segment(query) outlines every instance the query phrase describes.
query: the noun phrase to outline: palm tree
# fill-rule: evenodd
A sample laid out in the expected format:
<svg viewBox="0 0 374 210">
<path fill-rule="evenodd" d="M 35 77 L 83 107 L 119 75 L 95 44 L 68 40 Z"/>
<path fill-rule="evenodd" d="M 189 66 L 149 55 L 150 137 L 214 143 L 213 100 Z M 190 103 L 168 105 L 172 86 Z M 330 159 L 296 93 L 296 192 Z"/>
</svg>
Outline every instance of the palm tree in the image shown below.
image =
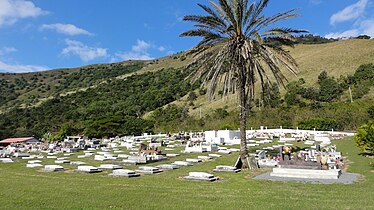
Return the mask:
<svg viewBox="0 0 374 210">
<path fill-rule="evenodd" d="M 270 82 L 270 74 L 280 86 L 287 80 L 281 71 L 281 66 L 296 75 L 297 70 L 297 65 L 295 61 L 287 51 L 282 46 L 292 46 L 295 38 L 292 34 L 299 33 L 306 31 L 278 27 L 269 29 L 269 26 L 281 20 L 296 17 L 297 15 L 293 13 L 295 9 L 283 13 L 279 13 L 269 17 L 265 17 L 262 13 L 268 4 L 269 0 L 255 0 L 251 3 L 247 0 L 219 0 L 218 4 L 210 0 L 211 7 L 197 4 L 208 14 L 204 16 L 200 15 L 193 15 L 185 16 L 183 20 L 195 22 L 195 29 L 182 33 L 181 36 L 203 37 L 203 39 L 190 51 L 194 58 L 188 67 L 194 67 L 194 70 L 190 76 L 193 81 L 202 80 L 202 86 L 208 85 L 208 95 L 210 99 L 214 99 L 217 88 L 223 88 L 224 95 L 237 91 L 239 93 L 240 115 L 240 136 L 241 140 L 240 149 L 240 158 L 243 164 L 242 168 L 247 168 L 250 166 L 247 158 L 248 154 L 248 150 L 246 144 L 246 128 L 247 112 L 254 95 L 254 90 L 256 78 L 258 78 L 263 88 L 265 84 Z"/>
</svg>

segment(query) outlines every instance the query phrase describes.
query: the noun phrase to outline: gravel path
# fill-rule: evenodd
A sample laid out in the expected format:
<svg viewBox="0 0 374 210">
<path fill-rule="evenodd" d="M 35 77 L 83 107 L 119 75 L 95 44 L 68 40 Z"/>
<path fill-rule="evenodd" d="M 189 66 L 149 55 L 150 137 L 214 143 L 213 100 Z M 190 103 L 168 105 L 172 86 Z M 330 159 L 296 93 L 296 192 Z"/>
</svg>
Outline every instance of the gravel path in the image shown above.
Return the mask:
<svg viewBox="0 0 374 210">
<path fill-rule="evenodd" d="M 255 177 L 254 179 L 258 180 L 262 180 L 281 181 L 285 182 L 288 181 L 294 181 L 303 183 L 307 183 L 326 184 L 352 184 L 358 180 L 358 179 L 361 175 L 360 174 L 352 173 L 342 173 L 339 179 L 321 179 L 301 178 L 296 178 L 280 177 L 276 177 L 270 176 L 270 172 Z"/>
</svg>

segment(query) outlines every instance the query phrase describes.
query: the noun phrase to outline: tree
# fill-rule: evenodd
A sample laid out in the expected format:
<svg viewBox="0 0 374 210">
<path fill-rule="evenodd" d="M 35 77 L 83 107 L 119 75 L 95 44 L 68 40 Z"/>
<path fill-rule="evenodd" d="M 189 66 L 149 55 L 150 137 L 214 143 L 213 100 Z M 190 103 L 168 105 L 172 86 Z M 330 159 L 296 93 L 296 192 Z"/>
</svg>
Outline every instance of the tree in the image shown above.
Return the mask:
<svg viewBox="0 0 374 210">
<path fill-rule="evenodd" d="M 243 164 L 243 168 L 248 168 L 249 165 L 247 161 L 248 151 L 246 144 L 246 127 L 247 113 L 254 95 L 255 77 L 258 77 L 262 87 L 270 81 L 268 76 L 272 73 L 277 83 L 283 85 L 286 79 L 280 69 L 281 65 L 296 75 L 297 65 L 295 61 L 287 51 L 281 47 L 283 45 L 292 46 L 296 37 L 292 35 L 304 31 L 287 28 L 268 28 L 273 24 L 281 20 L 296 17 L 297 15 L 293 13 L 295 9 L 282 13 L 267 17 L 263 16 L 263 11 L 267 6 L 270 0 L 256 0 L 251 3 L 247 0 L 219 0 L 218 4 L 210 0 L 211 7 L 198 4 L 208 15 L 193 15 L 185 16 L 183 20 L 195 22 L 195 29 L 184 32 L 180 36 L 200 37 L 204 38 L 190 51 L 194 58 L 188 67 L 197 67 L 190 76 L 196 81 L 202 79 L 202 86 L 208 85 L 208 95 L 210 99 L 214 98 L 217 87 L 221 89 L 220 81 L 223 81 L 223 95 L 239 91 L 240 112 L 239 116 L 240 122 L 240 135 L 241 139 L 240 150 L 240 158 Z M 281 44 L 274 45 L 274 40 Z"/>
<path fill-rule="evenodd" d="M 362 126 L 358 129 L 356 134 L 354 138 L 357 145 L 358 146 L 362 149 L 363 152 L 373 153 L 374 151 L 374 121 L 369 121 L 368 123 Z"/>
</svg>

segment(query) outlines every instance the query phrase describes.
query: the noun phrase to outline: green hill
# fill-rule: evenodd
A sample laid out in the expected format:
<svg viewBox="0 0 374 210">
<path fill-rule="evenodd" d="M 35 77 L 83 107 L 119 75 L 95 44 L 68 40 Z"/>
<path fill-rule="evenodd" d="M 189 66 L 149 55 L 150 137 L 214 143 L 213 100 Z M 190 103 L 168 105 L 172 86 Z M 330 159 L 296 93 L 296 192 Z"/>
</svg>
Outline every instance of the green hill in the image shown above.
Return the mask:
<svg viewBox="0 0 374 210">
<path fill-rule="evenodd" d="M 31 135 L 41 136 L 50 131 L 58 136 L 68 132 L 100 137 L 105 136 L 135 134 L 155 130 L 166 130 L 217 128 L 223 124 L 236 127 L 237 96 L 233 95 L 211 101 L 207 100 L 204 90 L 199 90 L 199 84 L 191 84 L 185 79 L 189 72 L 183 69 L 190 59 L 183 53 L 148 61 L 127 61 L 118 63 L 94 65 L 70 69 L 61 69 L 32 73 L 18 74 L 0 73 L 0 112 L 3 113 L 0 119 L 0 137 Z M 355 114 L 359 119 L 348 125 L 341 125 L 340 129 L 353 129 L 360 123 L 368 119 L 368 115 L 364 113 L 372 101 L 371 78 L 357 80 L 356 76 L 346 77 L 354 74 L 360 65 L 373 62 L 374 54 L 374 40 L 347 40 L 322 44 L 300 44 L 289 50 L 300 66 L 300 71 L 297 77 L 293 76 L 287 76 L 293 86 L 287 91 L 282 88 L 277 107 L 269 108 L 264 112 L 264 102 L 258 101 L 260 106 L 252 110 L 256 113 L 256 117 L 251 117 L 253 125 L 264 123 L 280 124 L 292 126 L 298 125 L 300 120 L 307 120 L 312 117 L 320 117 L 304 107 L 312 106 L 325 114 L 336 107 L 333 103 L 344 103 L 349 98 L 347 88 L 351 85 L 355 94 L 361 94 L 358 101 L 362 101 L 360 114 Z M 314 98 L 306 93 L 317 91 L 322 91 L 322 84 L 318 83 L 318 76 L 323 71 L 327 72 L 326 83 L 335 82 L 341 86 L 341 95 L 331 101 L 319 98 Z M 268 121 L 265 113 L 275 113 L 273 117 L 285 119 Z M 165 112 L 161 111 L 167 104 L 176 104 Z M 342 109 L 354 109 L 354 105 Z M 303 84 L 296 82 L 303 78 Z M 362 83 L 366 89 L 361 91 Z M 261 99 L 260 94 L 255 101 L 257 106 L 257 99 Z M 288 104 L 293 100 L 298 103 Z M 195 97 L 190 96 L 193 90 Z"/>
</svg>

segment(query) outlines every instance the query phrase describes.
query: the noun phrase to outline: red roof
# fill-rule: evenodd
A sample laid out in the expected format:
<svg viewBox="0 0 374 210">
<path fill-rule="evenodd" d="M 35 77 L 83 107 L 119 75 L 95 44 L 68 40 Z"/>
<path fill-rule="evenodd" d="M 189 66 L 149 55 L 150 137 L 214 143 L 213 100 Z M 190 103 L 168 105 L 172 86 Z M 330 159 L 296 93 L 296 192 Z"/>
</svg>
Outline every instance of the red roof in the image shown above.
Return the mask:
<svg viewBox="0 0 374 210">
<path fill-rule="evenodd" d="M 25 137 L 23 138 L 11 138 L 5 139 L 1 141 L 0 142 L 1 143 L 16 143 L 23 142 L 29 140 L 34 139 L 34 137 Z"/>
</svg>

